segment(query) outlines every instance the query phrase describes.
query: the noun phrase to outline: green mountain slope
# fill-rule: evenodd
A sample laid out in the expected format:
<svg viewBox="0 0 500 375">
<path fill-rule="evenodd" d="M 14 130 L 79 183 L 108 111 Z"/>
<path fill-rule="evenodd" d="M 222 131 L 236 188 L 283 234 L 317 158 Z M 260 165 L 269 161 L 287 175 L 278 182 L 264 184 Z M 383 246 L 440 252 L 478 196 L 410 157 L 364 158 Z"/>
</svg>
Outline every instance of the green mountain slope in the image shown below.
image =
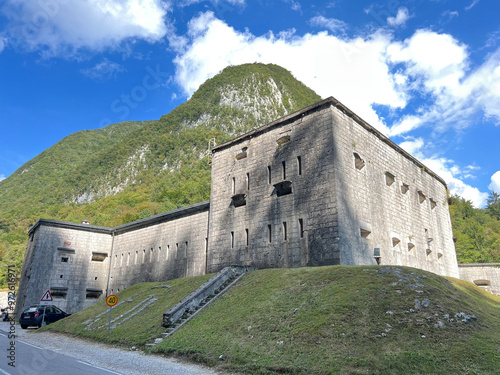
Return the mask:
<svg viewBox="0 0 500 375">
<path fill-rule="evenodd" d="M 172 335 L 153 348 L 154 352 L 185 357 L 231 372 L 246 374 L 462 374 L 497 374 L 500 357 L 500 334 L 497 328 L 500 324 L 500 297 L 491 295 L 470 282 L 454 279 L 447 279 L 425 271 L 404 267 L 360 266 L 330 266 L 298 269 L 273 269 L 250 272 L 234 286 Z M 182 299 L 181 291 L 187 294 L 204 281 L 203 277 L 167 281 L 171 288 L 158 288 L 162 283 L 141 283 L 118 293 L 118 300 L 131 299 L 131 303 L 122 305 L 113 312 L 115 317 L 125 313 L 153 293 L 158 300 L 142 313 L 124 322 L 107 334 L 107 305 L 102 301 L 45 329 L 128 347 L 142 347 L 166 331 L 161 325 L 163 312 Z M 84 329 L 92 319 L 97 329 Z"/>
<path fill-rule="evenodd" d="M 248 64 L 224 69 L 220 74 L 205 82 L 189 100 L 158 120 L 115 124 L 102 129 L 78 132 L 65 138 L 24 165 L 6 179 L 0 182 L 0 260 L 3 264 L 15 262 L 20 267 L 24 254 L 27 230 L 39 217 L 76 222 L 86 219 L 97 225 L 113 226 L 208 199 L 210 192 L 210 162 L 208 154 L 210 140 L 220 143 L 320 100 L 319 96 L 298 81 L 286 70 L 275 65 Z"/>
</svg>

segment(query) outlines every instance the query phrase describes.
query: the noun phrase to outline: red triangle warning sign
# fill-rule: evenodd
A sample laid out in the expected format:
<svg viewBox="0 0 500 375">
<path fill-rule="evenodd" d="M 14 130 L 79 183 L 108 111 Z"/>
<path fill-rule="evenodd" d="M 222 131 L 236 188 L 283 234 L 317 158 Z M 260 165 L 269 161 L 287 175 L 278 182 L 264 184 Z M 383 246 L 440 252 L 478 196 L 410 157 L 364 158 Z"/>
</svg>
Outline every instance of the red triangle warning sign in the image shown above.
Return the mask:
<svg viewBox="0 0 500 375">
<path fill-rule="evenodd" d="M 53 299 L 49 290 L 47 290 L 42 297 L 40 301 L 43 302 L 53 301 Z"/>
</svg>

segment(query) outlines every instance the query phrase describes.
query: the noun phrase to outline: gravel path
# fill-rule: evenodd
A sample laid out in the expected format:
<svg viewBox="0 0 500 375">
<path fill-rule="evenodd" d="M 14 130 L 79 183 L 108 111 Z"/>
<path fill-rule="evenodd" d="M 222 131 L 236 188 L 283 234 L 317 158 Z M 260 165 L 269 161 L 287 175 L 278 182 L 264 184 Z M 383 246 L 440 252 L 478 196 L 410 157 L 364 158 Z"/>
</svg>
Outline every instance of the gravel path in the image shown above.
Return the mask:
<svg viewBox="0 0 500 375">
<path fill-rule="evenodd" d="M 95 366 L 110 370 L 123 375 L 153 375 L 157 374 L 168 375 L 212 375 L 221 374 L 210 369 L 196 365 L 184 363 L 178 360 L 163 357 L 155 355 L 147 355 L 140 351 L 129 351 L 112 347 L 107 345 L 96 343 L 51 332 L 35 333 L 35 329 L 31 329 L 23 330 L 16 324 L 16 339 L 39 347 L 58 352 Z M 0 330 L 7 332 L 10 326 L 7 322 L 0 321 Z"/>
</svg>

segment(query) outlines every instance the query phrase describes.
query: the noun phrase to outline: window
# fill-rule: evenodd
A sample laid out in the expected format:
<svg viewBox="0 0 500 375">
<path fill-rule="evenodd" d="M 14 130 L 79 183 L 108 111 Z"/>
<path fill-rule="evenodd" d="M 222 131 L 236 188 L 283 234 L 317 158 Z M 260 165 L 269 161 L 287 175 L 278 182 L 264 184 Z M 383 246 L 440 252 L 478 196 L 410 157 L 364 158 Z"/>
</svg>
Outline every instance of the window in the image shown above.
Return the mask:
<svg viewBox="0 0 500 375">
<path fill-rule="evenodd" d="M 248 173 L 246 173 L 246 180 L 247 186 L 247 190 L 250 190 L 250 174 Z"/>
<path fill-rule="evenodd" d="M 70 262 L 69 261 L 69 257 L 61 257 L 61 262 L 66 263 Z"/>
<path fill-rule="evenodd" d="M 282 179 L 285 180 L 286 178 L 286 162 L 284 161 L 282 161 Z"/>
<path fill-rule="evenodd" d="M 231 244 L 231 249 L 234 249 L 234 233 L 235 232 L 231 231 L 231 238 L 230 236 Z"/>
<path fill-rule="evenodd" d="M 92 252 L 92 259 L 90 260 L 97 262 L 104 262 L 105 258 L 109 255 L 106 253 Z"/>
<path fill-rule="evenodd" d="M 385 172 L 385 176 L 386 184 L 387 186 L 391 186 L 395 181 L 395 176 L 389 172 Z"/>
<path fill-rule="evenodd" d="M 302 175 L 302 167 L 301 156 L 297 156 L 297 161 L 298 175 Z"/>
<path fill-rule="evenodd" d="M 102 294 L 102 290 L 95 289 L 91 289 L 90 288 L 86 289 L 86 299 L 98 299 Z"/>
<path fill-rule="evenodd" d="M 365 164 L 364 160 L 362 159 L 358 153 L 353 153 L 354 158 L 355 166 L 356 169 L 360 170 L 364 168 Z"/>
<path fill-rule="evenodd" d="M 269 166 L 267 167 L 268 177 L 268 184 L 271 184 L 271 166 Z"/>
<path fill-rule="evenodd" d="M 185 241 L 185 255 L 187 258 L 188 246 L 188 241 Z"/>
<path fill-rule="evenodd" d="M 285 222 L 282 223 L 283 236 L 283 240 L 286 241 L 287 241 L 287 223 Z"/>
<path fill-rule="evenodd" d="M 409 190 L 409 184 L 403 182 L 401 186 L 401 192 L 402 194 L 406 194 Z"/>
<path fill-rule="evenodd" d="M 368 238 L 366 239 L 370 238 L 371 231 L 368 230 L 363 228 L 360 228 L 360 234 L 362 238 Z"/>
<path fill-rule="evenodd" d="M 427 197 L 420 189 L 418 192 L 419 203 L 421 204 L 424 203 Z"/>
<path fill-rule="evenodd" d="M 430 203 L 432 211 L 437 205 L 436 201 L 432 198 L 430 198 Z"/>
<path fill-rule="evenodd" d="M 249 229 L 247 228 L 245 230 L 245 234 L 246 248 L 248 251 L 249 241 Z"/>
<path fill-rule="evenodd" d="M 299 230 L 300 238 L 303 238 L 304 236 L 304 230 L 303 219 L 299 218 Z"/>
<path fill-rule="evenodd" d="M 235 194 L 236 186 L 236 179 L 234 176 L 232 179 L 232 194 Z"/>
<path fill-rule="evenodd" d="M 270 224 L 266 227 L 268 227 L 268 243 L 271 243 L 272 241 L 272 228 Z"/>
</svg>

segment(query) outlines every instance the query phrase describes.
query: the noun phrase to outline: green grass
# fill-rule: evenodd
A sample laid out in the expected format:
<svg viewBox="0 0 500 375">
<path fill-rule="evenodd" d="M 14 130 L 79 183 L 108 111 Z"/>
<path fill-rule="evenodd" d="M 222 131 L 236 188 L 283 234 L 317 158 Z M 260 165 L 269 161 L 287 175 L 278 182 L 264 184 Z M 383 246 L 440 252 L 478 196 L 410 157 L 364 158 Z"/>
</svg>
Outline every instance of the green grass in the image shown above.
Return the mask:
<svg viewBox="0 0 500 375">
<path fill-rule="evenodd" d="M 202 276 L 151 283 L 139 283 L 116 294 L 119 302 L 130 300 L 112 308 L 112 320 L 125 314 L 121 321 L 130 315 L 125 313 L 138 305 L 152 295 L 158 299 L 141 312 L 110 331 L 110 336 L 107 332 L 109 317 L 109 309 L 104 300 L 63 320 L 47 326 L 44 330 L 55 331 L 92 339 L 97 341 L 129 347 L 134 346 L 141 348 L 166 330 L 161 326 L 163 313 L 178 303 L 184 298 L 199 287 L 213 275 L 206 275 Z M 94 320 L 96 316 L 104 312 L 91 326 L 92 329 L 86 329 L 89 319 Z M 170 285 L 170 288 L 154 288 L 154 286 Z"/>
<path fill-rule="evenodd" d="M 311 268 L 262 270 L 250 273 L 231 289 L 170 337 L 153 348 L 153 352 L 184 357 L 225 370 L 248 374 L 475 374 L 499 374 L 500 352 L 500 299 L 465 281 L 443 278 L 428 272 L 404 267 L 331 266 Z M 104 334 L 93 334 L 99 340 L 137 346 L 147 335 L 135 333 L 149 318 L 141 317 L 131 326 L 116 329 L 108 340 Z M 65 320 L 49 328 L 93 337 L 88 331 L 83 331 L 76 322 L 86 320 L 91 314 L 86 310 L 74 316 L 71 328 Z M 468 323 L 444 320 L 444 315 L 448 314 L 453 318 L 460 311 L 478 318 Z M 132 294 L 143 288 L 145 295 L 151 292 L 145 283 L 123 291 Z M 414 308 L 416 299 L 420 301 L 429 300 L 429 307 Z M 187 283 L 191 278 L 167 282 Z M 446 324 L 443 328 L 435 327 L 439 320 Z M 164 308 L 158 309 L 158 325 Z M 100 309 L 96 305 L 92 314 L 96 314 Z M 147 332 L 154 337 L 152 328 Z"/>
</svg>

